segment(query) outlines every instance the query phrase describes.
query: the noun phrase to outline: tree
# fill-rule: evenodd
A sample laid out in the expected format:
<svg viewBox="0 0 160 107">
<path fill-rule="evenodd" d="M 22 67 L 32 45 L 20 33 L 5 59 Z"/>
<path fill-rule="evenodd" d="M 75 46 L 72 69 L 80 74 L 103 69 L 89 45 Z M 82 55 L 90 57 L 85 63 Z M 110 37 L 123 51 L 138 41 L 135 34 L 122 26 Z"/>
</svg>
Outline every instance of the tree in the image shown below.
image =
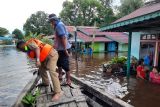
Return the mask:
<svg viewBox="0 0 160 107">
<path fill-rule="evenodd" d="M 121 4 L 118 8 L 119 11 L 118 16 L 119 18 L 129 14 L 139 8 L 143 6 L 144 3 L 143 0 L 121 0 Z"/>
<path fill-rule="evenodd" d="M 104 7 L 111 7 L 111 4 L 113 0 L 99 0 Z"/>
<path fill-rule="evenodd" d="M 0 36 L 4 36 L 8 34 L 9 32 L 6 28 L 0 27 Z"/>
<path fill-rule="evenodd" d="M 96 21 L 98 26 L 100 26 L 104 24 L 104 23 L 107 24 L 111 23 L 114 19 L 114 14 L 111 8 L 110 7 L 106 7 L 106 5 L 102 5 L 102 2 L 97 0 L 73 0 L 73 2 L 67 1 L 66 0 L 63 4 L 63 9 L 60 14 L 61 19 L 63 20 L 66 25 L 70 25 L 85 26 L 93 26 L 95 21 Z"/>
<path fill-rule="evenodd" d="M 42 11 L 40 11 L 36 12 L 37 13 L 31 15 L 27 20 L 23 27 L 24 32 L 25 30 L 26 35 L 29 35 L 30 32 L 39 34 L 42 33 L 46 35 L 50 35 L 54 33 L 53 32 L 51 25 L 47 22 L 48 20 L 48 14 L 47 14 Z"/>
<path fill-rule="evenodd" d="M 16 38 L 20 40 L 24 39 L 24 36 L 22 32 L 20 31 L 22 30 L 16 29 L 11 33 L 15 35 L 15 39 Z"/>
</svg>

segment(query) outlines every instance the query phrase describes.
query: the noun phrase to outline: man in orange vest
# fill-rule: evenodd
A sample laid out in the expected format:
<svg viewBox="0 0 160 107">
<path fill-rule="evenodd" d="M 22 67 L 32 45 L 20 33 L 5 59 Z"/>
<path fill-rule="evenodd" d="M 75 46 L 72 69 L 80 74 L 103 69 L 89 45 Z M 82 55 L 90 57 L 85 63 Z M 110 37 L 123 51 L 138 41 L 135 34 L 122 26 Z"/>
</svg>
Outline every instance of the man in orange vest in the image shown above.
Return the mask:
<svg viewBox="0 0 160 107">
<path fill-rule="evenodd" d="M 61 95 L 62 95 L 62 90 L 61 92 L 60 84 L 58 76 L 58 73 L 56 71 L 56 66 L 58 58 L 58 54 L 56 50 L 51 46 L 49 44 L 45 44 L 39 40 L 37 39 L 31 39 L 27 41 L 28 42 L 20 41 L 18 42 L 16 47 L 21 51 L 26 52 L 29 57 L 33 59 L 36 59 L 36 64 L 38 68 L 39 66 L 39 72 L 42 78 L 43 85 L 49 85 L 49 81 L 46 70 L 50 70 L 49 71 L 54 88 L 54 91 L 55 93 L 52 99 L 53 101 L 57 101 L 59 100 Z"/>
</svg>

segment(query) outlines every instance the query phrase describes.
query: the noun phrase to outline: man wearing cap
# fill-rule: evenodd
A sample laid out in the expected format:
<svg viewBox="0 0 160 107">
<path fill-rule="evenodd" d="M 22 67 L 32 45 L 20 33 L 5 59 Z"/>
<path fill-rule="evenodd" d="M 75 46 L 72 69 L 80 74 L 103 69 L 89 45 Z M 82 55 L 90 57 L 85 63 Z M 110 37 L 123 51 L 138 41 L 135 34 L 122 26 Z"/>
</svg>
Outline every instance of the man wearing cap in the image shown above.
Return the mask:
<svg viewBox="0 0 160 107">
<path fill-rule="evenodd" d="M 55 14 L 50 14 L 49 16 L 49 20 L 51 24 L 55 31 L 55 37 L 54 46 L 57 51 L 58 51 L 59 57 L 57 63 L 59 74 L 59 78 L 61 81 L 62 77 L 62 69 L 64 69 L 66 73 L 66 84 L 71 85 L 70 73 L 69 64 L 69 51 L 71 47 L 71 44 L 69 43 L 67 37 L 68 39 L 68 34 L 69 34 L 63 22 L 58 18 L 57 17 Z"/>
</svg>

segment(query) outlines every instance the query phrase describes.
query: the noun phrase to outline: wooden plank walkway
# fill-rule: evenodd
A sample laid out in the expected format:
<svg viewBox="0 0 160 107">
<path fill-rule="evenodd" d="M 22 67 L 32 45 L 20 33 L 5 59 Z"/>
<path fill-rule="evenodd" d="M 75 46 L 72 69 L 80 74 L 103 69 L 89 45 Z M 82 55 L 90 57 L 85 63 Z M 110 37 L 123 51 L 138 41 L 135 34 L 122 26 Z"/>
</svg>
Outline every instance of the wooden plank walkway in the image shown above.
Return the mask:
<svg viewBox="0 0 160 107">
<path fill-rule="evenodd" d="M 73 75 L 71 75 L 72 81 L 75 83 L 79 84 L 83 89 L 85 91 L 89 93 L 98 98 L 107 104 L 112 107 L 133 107 L 133 106 L 116 97 L 111 95 L 110 94 L 105 92 L 105 93 L 97 89 L 90 86 L 80 79 Z M 106 105 L 101 105 L 104 106 Z"/>
<path fill-rule="evenodd" d="M 40 87 L 41 95 L 37 98 L 37 102 L 36 106 L 39 107 L 88 107 L 88 105 L 87 105 L 85 96 L 82 94 L 80 89 L 79 86 L 78 86 L 74 84 L 72 84 L 72 87 L 67 86 L 63 86 L 61 87 L 64 93 L 60 100 L 56 102 L 51 101 L 52 95 L 53 97 L 53 92 L 51 92 L 51 88 L 49 86 L 47 87 Z"/>
</svg>

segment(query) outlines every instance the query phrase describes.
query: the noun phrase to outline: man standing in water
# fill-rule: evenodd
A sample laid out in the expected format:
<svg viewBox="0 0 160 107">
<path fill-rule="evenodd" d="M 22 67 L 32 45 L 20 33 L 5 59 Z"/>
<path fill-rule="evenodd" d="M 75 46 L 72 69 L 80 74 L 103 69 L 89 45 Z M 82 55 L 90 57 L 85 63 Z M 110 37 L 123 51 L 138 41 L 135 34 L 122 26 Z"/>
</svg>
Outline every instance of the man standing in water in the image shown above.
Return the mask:
<svg viewBox="0 0 160 107">
<path fill-rule="evenodd" d="M 59 73 L 59 78 L 61 81 L 62 77 L 62 69 L 64 69 L 66 73 L 66 84 L 71 85 L 70 73 L 69 64 L 69 49 L 71 48 L 71 44 L 68 41 L 68 32 L 66 28 L 65 27 L 64 23 L 59 20 L 61 19 L 57 18 L 58 17 L 54 14 L 50 14 L 49 16 L 49 20 L 51 24 L 55 31 L 55 37 L 54 46 L 55 48 L 58 52 L 59 56 L 57 64 Z"/>
<path fill-rule="evenodd" d="M 60 87 L 60 83 L 58 77 L 58 73 L 56 71 L 56 66 L 58 58 L 58 54 L 56 50 L 55 49 L 54 50 L 52 46 L 48 44 L 44 44 L 44 43 L 37 39 L 31 39 L 26 42 L 22 41 L 20 41 L 18 42 L 16 47 L 21 51 L 26 52 L 29 57 L 35 59 L 36 59 L 36 64 L 38 68 L 39 66 L 39 72 L 42 78 L 43 85 L 47 86 L 49 85 L 49 81 L 46 70 L 50 70 L 49 71 L 54 88 L 54 91 L 55 93 L 52 99 L 54 101 L 58 101 L 60 98 L 62 94 L 61 88 Z"/>
</svg>

